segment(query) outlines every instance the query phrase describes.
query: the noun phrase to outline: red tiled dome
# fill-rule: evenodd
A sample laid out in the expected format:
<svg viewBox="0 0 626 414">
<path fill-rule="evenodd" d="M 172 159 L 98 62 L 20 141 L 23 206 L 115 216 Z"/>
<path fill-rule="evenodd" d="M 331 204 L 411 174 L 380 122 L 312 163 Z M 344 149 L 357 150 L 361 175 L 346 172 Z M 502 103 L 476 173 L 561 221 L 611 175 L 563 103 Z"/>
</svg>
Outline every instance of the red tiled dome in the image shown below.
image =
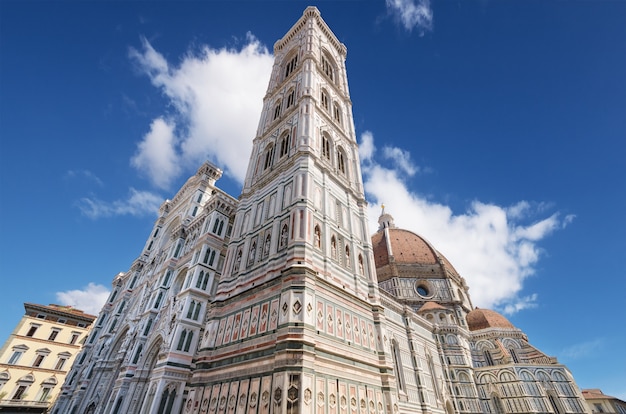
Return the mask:
<svg viewBox="0 0 626 414">
<path fill-rule="evenodd" d="M 515 328 L 515 326 L 503 316 L 497 312 L 487 309 L 479 309 L 477 308 L 468 313 L 467 318 L 466 317 L 469 330 L 472 331 L 494 327 L 497 328 Z"/>
<path fill-rule="evenodd" d="M 380 230 L 372 236 L 372 241 L 375 265 L 377 269 L 390 263 L 390 259 L 392 256 L 396 264 L 436 265 L 441 263 L 451 272 L 458 275 L 458 273 L 447 259 L 422 237 L 410 231 L 392 227 L 387 229 L 389 241 L 384 230 Z"/>
</svg>

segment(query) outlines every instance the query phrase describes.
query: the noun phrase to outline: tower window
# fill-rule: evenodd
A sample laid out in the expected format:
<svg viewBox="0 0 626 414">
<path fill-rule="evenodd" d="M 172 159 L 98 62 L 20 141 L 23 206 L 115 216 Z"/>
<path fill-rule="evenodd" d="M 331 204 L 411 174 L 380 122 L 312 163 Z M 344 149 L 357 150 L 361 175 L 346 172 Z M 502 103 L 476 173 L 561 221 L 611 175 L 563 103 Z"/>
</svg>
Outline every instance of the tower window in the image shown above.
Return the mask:
<svg viewBox="0 0 626 414">
<path fill-rule="evenodd" d="M 324 109 L 328 111 L 329 109 L 329 102 L 328 93 L 323 89 L 321 90 L 320 101 L 321 105 Z"/>
<path fill-rule="evenodd" d="M 337 153 L 337 166 L 338 170 L 340 173 L 345 175 L 345 166 L 344 155 L 342 151 L 340 149 Z"/>
<path fill-rule="evenodd" d="M 268 169 L 272 164 L 272 162 L 274 151 L 274 146 L 272 145 L 271 144 L 267 150 L 266 149 L 264 164 L 264 170 Z"/>
<path fill-rule="evenodd" d="M 297 67 L 298 61 L 298 56 L 296 55 L 290 60 L 289 60 L 285 67 L 285 78 L 287 78 L 290 74 L 294 72 Z"/>
<path fill-rule="evenodd" d="M 333 112 L 334 120 L 340 124 L 341 124 L 341 110 L 338 103 L 334 101 L 333 106 Z"/>
<path fill-rule="evenodd" d="M 280 104 L 281 103 L 277 104 L 274 110 L 274 115 L 273 120 L 275 120 L 280 117 L 281 108 Z"/>
<path fill-rule="evenodd" d="M 322 140 L 322 157 L 327 159 L 330 160 L 330 141 L 327 135 L 323 135 Z"/>
<path fill-rule="evenodd" d="M 288 94 L 287 97 L 286 107 L 289 108 L 294 104 L 295 100 L 295 90 L 292 89 Z"/>
<path fill-rule="evenodd" d="M 332 64 L 329 58 L 324 55 L 322 55 L 321 60 L 322 66 L 322 70 L 325 75 L 329 77 L 330 80 L 334 82 L 334 69 Z"/>
<path fill-rule="evenodd" d="M 286 155 L 288 154 L 290 141 L 290 136 L 289 134 L 285 134 L 282 139 L 280 145 L 280 156 L 281 158 Z"/>
</svg>

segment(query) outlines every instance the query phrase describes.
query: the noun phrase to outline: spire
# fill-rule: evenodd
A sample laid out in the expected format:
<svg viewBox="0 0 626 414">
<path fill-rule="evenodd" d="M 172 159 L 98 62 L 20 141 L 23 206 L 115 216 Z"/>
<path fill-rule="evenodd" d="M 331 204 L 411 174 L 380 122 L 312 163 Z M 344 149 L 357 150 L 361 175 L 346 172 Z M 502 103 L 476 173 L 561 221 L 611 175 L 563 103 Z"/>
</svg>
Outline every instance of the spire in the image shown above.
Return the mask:
<svg viewBox="0 0 626 414">
<path fill-rule="evenodd" d="M 381 205 L 382 209 L 381 214 L 378 220 L 379 226 L 378 232 L 384 229 L 385 228 L 396 228 L 393 217 L 389 214 L 385 212 L 385 205 L 383 204 Z"/>
</svg>

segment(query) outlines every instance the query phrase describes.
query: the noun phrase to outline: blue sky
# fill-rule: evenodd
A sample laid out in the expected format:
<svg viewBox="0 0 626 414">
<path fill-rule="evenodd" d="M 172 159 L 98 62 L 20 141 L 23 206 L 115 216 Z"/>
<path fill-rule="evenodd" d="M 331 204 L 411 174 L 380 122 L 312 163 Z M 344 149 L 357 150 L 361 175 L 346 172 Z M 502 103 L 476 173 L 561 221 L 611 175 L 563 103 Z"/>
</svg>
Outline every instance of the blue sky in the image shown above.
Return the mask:
<svg viewBox="0 0 626 414">
<path fill-rule="evenodd" d="M 347 69 L 372 224 L 376 221 L 382 202 L 398 224 L 430 239 L 468 281 L 474 305 L 497 309 L 528 334 L 531 343 L 570 367 L 579 385 L 626 399 L 626 355 L 620 351 L 626 342 L 624 299 L 626 260 L 626 1 L 459 1 L 423 2 L 381 1 L 317 2 L 323 17 L 348 50 Z M 236 197 L 239 193 L 271 68 L 273 44 L 291 27 L 309 4 L 302 2 L 154 2 L 0 1 L 0 274 L 2 278 L 0 340 L 5 340 L 23 313 L 23 302 L 70 304 L 95 313 L 116 273 L 127 270 L 144 245 L 162 200 L 172 196 L 205 159 L 211 159 L 226 171 L 218 185 Z"/>
</svg>

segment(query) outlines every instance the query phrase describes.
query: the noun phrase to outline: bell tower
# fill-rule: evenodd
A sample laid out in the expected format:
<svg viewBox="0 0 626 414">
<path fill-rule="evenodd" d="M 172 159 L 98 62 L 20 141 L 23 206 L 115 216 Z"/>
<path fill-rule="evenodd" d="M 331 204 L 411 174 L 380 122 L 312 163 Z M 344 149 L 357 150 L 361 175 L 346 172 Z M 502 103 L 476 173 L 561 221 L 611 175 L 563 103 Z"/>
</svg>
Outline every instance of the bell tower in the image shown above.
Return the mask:
<svg viewBox="0 0 626 414">
<path fill-rule="evenodd" d="M 242 412 L 336 413 L 363 407 L 380 413 L 391 411 L 395 386 L 391 364 L 383 349 L 383 314 L 376 280 L 358 152 L 345 66 L 347 49 L 333 34 L 315 7 L 308 7 L 293 27 L 274 46 L 275 60 L 228 246 L 222 275 L 207 314 L 205 332 L 200 344 L 191 384 L 201 384 L 191 390 L 194 399 L 212 404 L 241 404 Z"/>
<path fill-rule="evenodd" d="M 305 267 L 317 273 L 319 277 L 364 300 L 375 296 L 375 279 L 371 258 L 371 243 L 367 227 L 366 208 L 345 65 L 346 49 L 330 30 L 315 7 L 309 7 L 286 35 L 274 45 L 275 60 L 238 208 L 227 256 L 225 271 L 216 295 L 219 301 L 280 276 L 281 272 L 293 266 Z"/>
</svg>

